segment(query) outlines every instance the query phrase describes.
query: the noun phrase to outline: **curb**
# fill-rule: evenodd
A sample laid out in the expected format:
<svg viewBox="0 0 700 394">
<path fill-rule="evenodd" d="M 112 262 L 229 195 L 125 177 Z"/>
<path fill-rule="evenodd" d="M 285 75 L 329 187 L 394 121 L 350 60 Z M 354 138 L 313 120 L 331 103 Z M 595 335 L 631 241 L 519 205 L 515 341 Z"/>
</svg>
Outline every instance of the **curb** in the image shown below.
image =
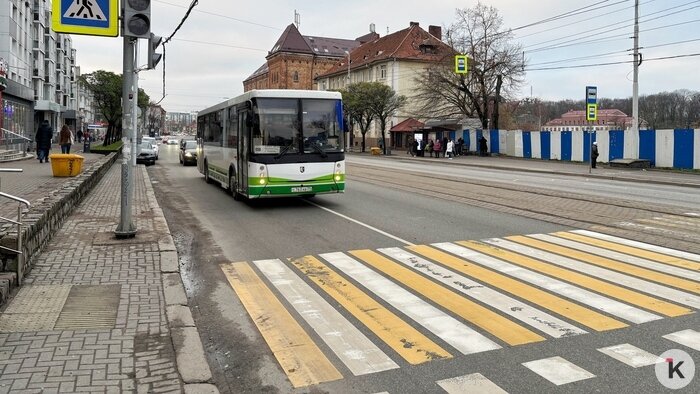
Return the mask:
<svg viewBox="0 0 700 394">
<path fill-rule="evenodd" d="M 541 174 L 550 175 L 559 175 L 583 177 L 620 181 L 627 182 L 646 183 L 671 186 L 678 186 L 694 188 L 700 188 L 700 182 L 696 183 L 676 182 L 652 179 L 638 179 L 621 176 L 596 174 L 585 174 L 573 172 L 541 169 L 536 169 L 513 166 L 500 166 L 484 164 L 464 163 L 446 160 L 438 162 L 450 165 L 469 167 L 483 168 L 507 171 L 517 171 Z M 408 162 L 415 162 L 417 158 L 397 157 L 391 157 L 381 156 L 387 159 Z M 663 170 L 657 170 L 653 169 L 650 171 L 659 172 L 663 172 Z M 428 160 L 423 160 L 419 159 L 420 162 L 431 162 Z"/>
<path fill-rule="evenodd" d="M 212 379 L 212 374 L 208 364 L 202 343 L 188 304 L 188 300 L 179 270 L 177 250 L 162 210 L 157 202 L 154 190 L 145 167 L 140 167 L 145 180 L 146 192 L 155 220 L 166 229 L 166 234 L 159 239 L 158 244 L 160 252 L 160 269 L 166 308 L 166 313 L 173 346 L 175 350 L 177 368 L 184 385 L 184 392 L 194 394 L 218 394 L 219 392 L 216 386 L 210 383 Z"/>
</svg>

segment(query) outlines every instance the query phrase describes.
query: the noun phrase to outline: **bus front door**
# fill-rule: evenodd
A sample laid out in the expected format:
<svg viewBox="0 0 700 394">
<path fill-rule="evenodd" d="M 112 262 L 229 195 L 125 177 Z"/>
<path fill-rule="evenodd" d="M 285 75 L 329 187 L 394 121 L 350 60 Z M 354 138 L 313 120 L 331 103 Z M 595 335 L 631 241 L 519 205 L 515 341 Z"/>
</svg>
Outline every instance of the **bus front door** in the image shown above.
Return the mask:
<svg viewBox="0 0 700 394">
<path fill-rule="evenodd" d="M 248 196 L 248 165 L 249 151 L 248 147 L 249 135 L 249 127 L 247 127 L 247 119 L 250 115 L 249 111 L 244 110 L 239 113 L 238 119 L 239 123 L 238 127 L 239 135 L 238 141 L 237 180 L 241 194 Z"/>
</svg>

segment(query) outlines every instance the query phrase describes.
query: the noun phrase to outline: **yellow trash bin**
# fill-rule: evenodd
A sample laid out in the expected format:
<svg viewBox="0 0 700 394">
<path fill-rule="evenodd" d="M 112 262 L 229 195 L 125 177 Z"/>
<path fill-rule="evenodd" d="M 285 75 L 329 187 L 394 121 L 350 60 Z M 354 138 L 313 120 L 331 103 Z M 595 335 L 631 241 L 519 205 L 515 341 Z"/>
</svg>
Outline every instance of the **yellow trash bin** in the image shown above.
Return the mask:
<svg viewBox="0 0 700 394">
<path fill-rule="evenodd" d="M 82 156 L 75 154 L 51 154 L 49 157 L 51 164 L 53 175 L 55 177 L 70 177 L 77 176 L 81 172 L 84 159 Z"/>
<path fill-rule="evenodd" d="M 372 155 L 380 155 L 381 153 L 381 149 L 378 147 L 371 147 L 370 150 Z"/>
</svg>

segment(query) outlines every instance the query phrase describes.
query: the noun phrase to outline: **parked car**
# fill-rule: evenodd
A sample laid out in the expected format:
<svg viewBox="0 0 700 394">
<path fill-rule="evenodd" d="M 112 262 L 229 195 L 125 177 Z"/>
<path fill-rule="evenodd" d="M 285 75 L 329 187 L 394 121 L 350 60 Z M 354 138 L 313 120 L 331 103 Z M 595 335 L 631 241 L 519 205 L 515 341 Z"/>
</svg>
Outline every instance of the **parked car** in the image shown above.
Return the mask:
<svg viewBox="0 0 700 394">
<path fill-rule="evenodd" d="M 146 141 L 152 143 L 150 144 L 154 147 L 156 159 L 157 161 L 159 156 L 159 151 L 158 142 L 156 138 L 152 137 L 144 137 L 146 136 L 142 137 L 142 141 Z"/>
<path fill-rule="evenodd" d="M 178 145 L 178 140 L 173 138 L 169 138 L 171 139 L 168 139 L 167 144 L 168 145 Z"/>
<path fill-rule="evenodd" d="M 155 164 L 156 156 L 154 147 L 150 142 L 146 141 L 142 141 L 142 143 L 137 147 L 138 153 L 136 160 L 137 163 L 142 163 L 146 165 L 151 165 Z"/>
<path fill-rule="evenodd" d="M 195 140 L 182 140 L 185 142 L 181 146 L 179 155 L 180 163 L 184 165 L 193 164 L 197 165 L 197 144 Z"/>
</svg>

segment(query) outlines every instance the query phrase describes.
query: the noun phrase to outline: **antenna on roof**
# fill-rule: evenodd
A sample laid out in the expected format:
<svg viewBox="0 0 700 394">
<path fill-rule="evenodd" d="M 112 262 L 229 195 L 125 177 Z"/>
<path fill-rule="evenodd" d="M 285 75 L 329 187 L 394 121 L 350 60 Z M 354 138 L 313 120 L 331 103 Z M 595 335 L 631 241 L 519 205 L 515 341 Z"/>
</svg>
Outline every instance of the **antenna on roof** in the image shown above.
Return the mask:
<svg viewBox="0 0 700 394">
<path fill-rule="evenodd" d="M 300 15 L 295 8 L 294 13 L 294 22 L 297 28 L 298 29 L 299 29 L 300 23 Z"/>
<path fill-rule="evenodd" d="M 370 33 L 375 33 L 375 25 L 376 24 L 372 23 L 369 25 Z"/>
<path fill-rule="evenodd" d="M 390 31 L 389 32 L 389 27 L 388 25 L 386 31 L 388 32 L 385 34 L 389 35 Z"/>
</svg>

